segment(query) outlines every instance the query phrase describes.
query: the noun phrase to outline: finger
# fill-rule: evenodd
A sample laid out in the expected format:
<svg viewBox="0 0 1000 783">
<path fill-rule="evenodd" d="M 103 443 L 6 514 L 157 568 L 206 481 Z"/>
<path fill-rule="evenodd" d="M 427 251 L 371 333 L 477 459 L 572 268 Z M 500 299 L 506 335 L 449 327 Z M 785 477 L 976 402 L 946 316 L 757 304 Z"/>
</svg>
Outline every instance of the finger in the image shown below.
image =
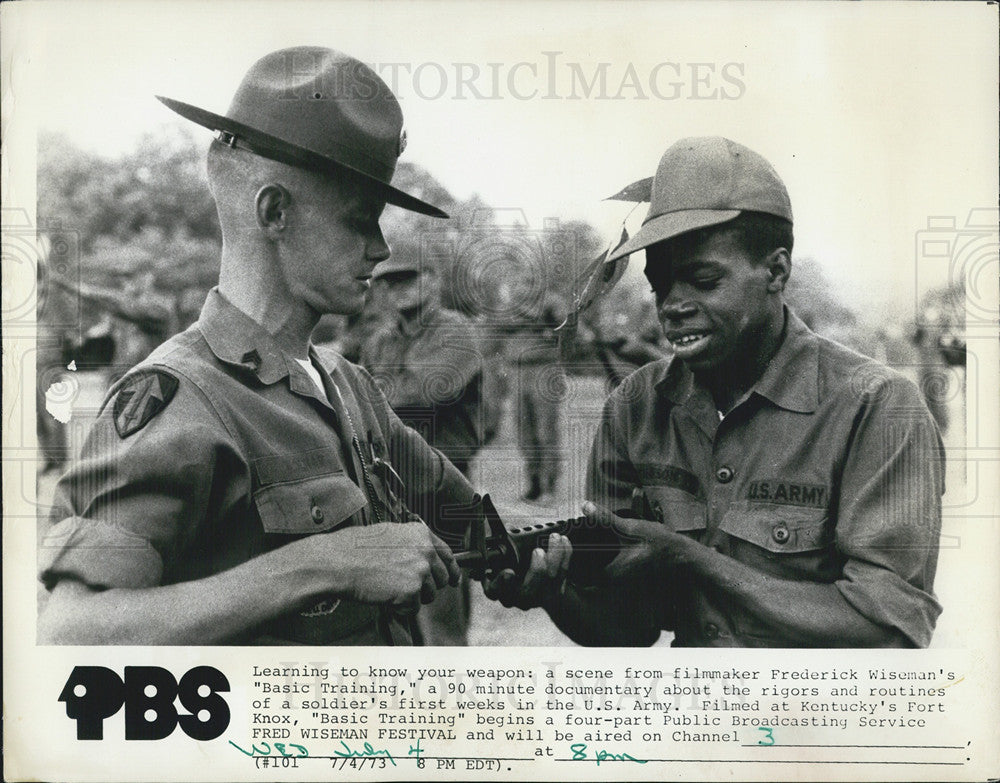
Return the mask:
<svg viewBox="0 0 1000 783">
<path fill-rule="evenodd" d="M 483 586 L 484 595 L 491 600 L 498 601 L 503 597 L 504 588 L 513 572 L 508 569 L 499 573 L 492 578 L 484 581 Z"/>
<path fill-rule="evenodd" d="M 583 514 L 596 526 L 610 528 L 625 532 L 619 528 L 619 524 L 622 520 L 606 508 L 598 505 L 590 501 L 583 503 Z"/>
<path fill-rule="evenodd" d="M 449 583 L 451 578 L 449 571 L 442 557 L 442 553 L 436 547 L 428 550 L 427 555 L 430 567 L 430 575 L 436 587 L 443 587 Z"/>
<path fill-rule="evenodd" d="M 503 606 L 507 608 L 511 608 L 516 606 L 519 600 L 521 591 L 518 578 L 512 570 L 506 569 L 498 576 L 498 599 Z"/>
<path fill-rule="evenodd" d="M 431 534 L 436 553 L 442 562 L 446 572 L 446 582 L 454 587 L 459 583 L 461 575 L 461 568 L 458 564 L 451 549 L 445 542 L 435 535 Z"/>
<path fill-rule="evenodd" d="M 563 546 L 562 541 L 565 537 L 557 533 L 551 533 L 548 538 L 548 542 L 545 559 L 546 574 L 551 579 L 557 578 L 559 574 L 562 557 Z"/>
<path fill-rule="evenodd" d="M 437 591 L 434 578 L 429 574 L 424 580 L 421 586 L 420 593 L 420 603 L 425 604 L 429 604 L 434 600 Z"/>
<path fill-rule="evenodd" d="M 498 581 L 497 577 L 492 579 L 485 579 L 481 582 L 484 595 L 490 600 L 497 600 L 498 594 Z"/>
<path fill-rule="evenodd" d="M 647 526 L 658 523 L 618 516 L 607 509 L 592 502 L 588 501 L 583 504 L 583 512 L 594 524 L 608 527 L 616 531 L 623 540 L 633 541 L 643 538 L 642 532 Z"/>
<path fill-rule="evenodd" d="M 595 522 L 599 522 L 610 523 L 614 516 L 609 510 L 590 501 L 586 501 L 582 507 L 583 512 L 586 517 Z"/>
<path fill-rule="evenodd" d="M 568 537 L 561 535 L 555 543 L 556 567 L 555 578 L 564 579 L 569 569 L 573 552 L 573 547 Z"/>
<path fill-rule="evenodd" d="M 532 600 L 538 592 L 541 585 L 547 576 L 545 556 L 545 552 L 540 548 L 535 548 L 531 554 L 529 567 L 522 583 L 520 591 L 521 595 L 524 599 Z"/>
</svg>

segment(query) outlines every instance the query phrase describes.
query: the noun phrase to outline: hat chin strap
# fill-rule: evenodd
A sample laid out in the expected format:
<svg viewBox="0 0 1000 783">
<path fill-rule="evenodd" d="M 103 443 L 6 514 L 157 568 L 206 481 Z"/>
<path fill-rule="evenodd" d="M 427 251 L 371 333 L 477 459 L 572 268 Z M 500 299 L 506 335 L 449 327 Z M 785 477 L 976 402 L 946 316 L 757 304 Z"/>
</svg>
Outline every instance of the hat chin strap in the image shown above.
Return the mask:
<svg viewBox="0 0 1000 783">
<path fill-rule="evenodd" d="M 316 166 L 311 164 L 309 159 L 304 155 L 297 155 L 287 150 L 279 150 L 269 145 L 254 144 L 229 131 L 217 130 L 216 139 L 221 143 L 233 149 L 243 150 L 263 158 L 275 161 L 295 168 L 316 171 Z M 345 173 L 352 173 L 366 181 L 370 180 L 375 187 L 383 183 L 371 178 L 367 175 L 350 168 L 332 162 L 329 167 Z"/>
<path fill-rule="evenodd" d="M 273 150 L 269 147 L 254 146 L 247 142 L 237 135 L 225 130 L 219 130 L 216 134 L 217 141 L 233 149 L 238 149 L 246 151 L 259 156 L 300 168 L 304 165 L 300 162 L 296 162 L 293 156 L 285 155 Z"/>
</svg>

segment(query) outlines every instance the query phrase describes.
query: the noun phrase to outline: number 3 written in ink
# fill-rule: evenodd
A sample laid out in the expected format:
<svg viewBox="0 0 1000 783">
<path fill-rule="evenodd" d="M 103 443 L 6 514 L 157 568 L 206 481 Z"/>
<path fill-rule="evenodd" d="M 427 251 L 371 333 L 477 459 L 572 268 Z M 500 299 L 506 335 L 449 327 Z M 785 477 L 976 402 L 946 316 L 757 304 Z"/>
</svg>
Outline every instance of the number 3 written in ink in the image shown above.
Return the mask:
<svg viewBox="0 0 1000 783">
<path fill-rule="evenodd" d="M 759 740 L 757 744 L 761 746 L 770 746 L 775 744 L 775 741 L 773 737 L 772 729 L 769 727 L 758 727 L 758 730 L 766 733 L 766 735 L 763 739 Z"/>
</svg>

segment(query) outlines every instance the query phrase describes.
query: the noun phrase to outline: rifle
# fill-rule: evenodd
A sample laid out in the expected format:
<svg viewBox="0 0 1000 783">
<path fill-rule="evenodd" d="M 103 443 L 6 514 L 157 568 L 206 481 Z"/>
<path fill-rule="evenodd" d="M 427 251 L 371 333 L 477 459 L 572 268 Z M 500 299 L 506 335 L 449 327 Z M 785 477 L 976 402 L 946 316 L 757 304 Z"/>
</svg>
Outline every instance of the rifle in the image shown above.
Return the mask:
<svg viewBox="0 0 1000 783">
<path fill-rule="evenodd" d="M 467 548 L 454 552 L 455 559 L 462 568 L 468 570 L 472 578 L 478 581 L 491 578 L 504 569 L 511 569 L 521 577 L 527 572 L 533 548 L 547 549 L 549 535 L 557 532 L 568 537 L 574 549 L 567 576 L 579 583 L 592 584 L 601 580 L 605 568 L 621 549 L 623 542 L 618 532 L 611 526 L 596 523 L 584 516 L 563 520 L 531 523 L 517 528 L 507 528 L 499 516 L 489 495 L 475 496 L 471 505 L 466 507 L 452 507 L 445 510 L 445 516 L 455 520 L 472 518 Z M 620 516 L 635 516 L 640 503 L 645 505 L 645 494 L 637 487 L 633 493 L 632 509 L 616 512 Z"/>
</svg>

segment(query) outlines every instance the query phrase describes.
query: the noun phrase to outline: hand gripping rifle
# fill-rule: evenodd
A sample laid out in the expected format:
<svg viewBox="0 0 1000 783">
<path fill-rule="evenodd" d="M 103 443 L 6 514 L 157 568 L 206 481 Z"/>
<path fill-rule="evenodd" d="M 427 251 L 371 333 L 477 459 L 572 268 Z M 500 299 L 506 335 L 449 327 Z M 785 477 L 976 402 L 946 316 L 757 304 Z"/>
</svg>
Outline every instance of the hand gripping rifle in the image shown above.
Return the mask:
<svg viewBox="0 0 1000 783">
<path fill-rule="evenodd" d="M 517 528 L 506 528 L 489 496 L 475 495 L 470 506 L 445 508 L 445 516 L 457 521 L 461 519 L 472 520 L 465 548 L 454 553 L 459 566 L 469 571 L 471 577 L 479 581 L 493 577 L 504 569 L 511 569 L 521 577 L 527 572 L 533 549 L 538 548 L 547 549 L 549 534 L 560 533 L 569 538 L 573 548 L 568 575 L 572 580 L 583 583 L 592 583 L 599 580 L 605 567 L 612 561 L 622 546 L 622 542 L 616 530 L 611 526 L 598 524 L 584 516 L 564 520 L 530 523 Z"/>
</svg>

